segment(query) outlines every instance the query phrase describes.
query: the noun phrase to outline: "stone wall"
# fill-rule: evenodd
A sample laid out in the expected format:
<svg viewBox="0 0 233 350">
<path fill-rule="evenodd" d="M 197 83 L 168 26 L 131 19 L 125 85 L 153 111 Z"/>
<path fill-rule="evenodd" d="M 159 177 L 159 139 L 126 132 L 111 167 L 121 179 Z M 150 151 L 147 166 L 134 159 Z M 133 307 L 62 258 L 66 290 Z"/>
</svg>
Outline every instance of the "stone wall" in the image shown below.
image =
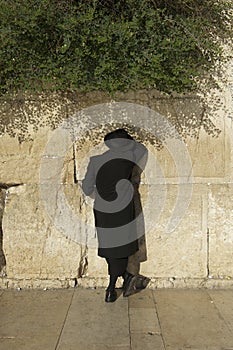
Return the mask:
<svg viewBox="0 0 233 350">
<path fill-rule="evenodd" d="M 131 270 L 140 262 L 140 273 L 151 278 L 150 287 L 224 287 L 233 285 L 233 236 L 232 231 L 233 217 L 232 200 L 233 196 L 232 99 L 233 76 L 229 74 L 230 78 L 221 92 L 212 91 L 207 98 L 211 102 L 203 104 L 203 100 L 196 96 L 178 96 L 168 97 L 155 91 L 142 91 L 119 94 L 113 100 L 104 93 L 79 94 L 75 93 L 33 96 L 26 95 L 18 96 L 13 100 L 1 100 L 0 151 L 0 216 L 1 220 L 0 239 L 0 263 L 1 275 L 0 286 L 4 288 L 21 287 L 33 288 L 66 287 L 78 285 L 93 287 L 106 285 L 107 271 L 105 261 L 97 256 L 95 230 L 93 226 L 92 201 L 83 195 L 80 186 L 90 155 L 97 154 L 105 149 L 102 143 L 105 133 L 119 126 L 125 126 L 137 140 L 145 144 L 149 152 L 145 173 L 141 179 L 140 192 L 144 210 L 145 236 L 141 237 L 140 252 L 129 261 Z"/>
</svg>

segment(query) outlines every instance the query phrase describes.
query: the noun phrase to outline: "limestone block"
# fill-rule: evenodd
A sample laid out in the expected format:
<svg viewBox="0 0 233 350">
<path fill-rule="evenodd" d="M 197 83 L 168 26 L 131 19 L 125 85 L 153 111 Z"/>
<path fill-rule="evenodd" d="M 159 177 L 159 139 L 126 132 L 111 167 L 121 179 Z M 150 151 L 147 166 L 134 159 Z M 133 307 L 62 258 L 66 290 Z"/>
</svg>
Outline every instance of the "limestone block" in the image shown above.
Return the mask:
<svg viewBox="0 0 233 350">
<path fill-rule="evenodd" d="M 43 152 L 43 149 L 47 141 L 46 133 L 48 133 L 48 129 L 44 134 L 42 132 L 38 134 L 38 137 L 33 141 L 26 141 L 20 144 L 17 139 L 6 135 L 0 137 L 0 182 L 7 184 L 15 184 L 34 183 L 37 181 L 39 172 L 38 171 L 41 156 Z"/>
<path fill-rule="evenodd" d="M 209 186 L 208 224 L 209 232 L 209 267 L 210 275 L 218 277 L 225 278 L 228 276 L 233 276 L 233 233 L 232 229 L 233 217 L 233 184 L 219 184 Z"/>
<path fill-rule="evenodd" d="M 3 235 L 2 228 L 2 219 L 5 205 L 6 191 L 5 189 L 0 189 L 0 276 L 4 276 L 5 272 L 3 270 L 5 266 L 5 258 L 4 253 L 2 247 L 2 242 L 3 238 L 2 233 Z"/>
<path fill-rule="evenodd" d="M 184 147 L 186 147 L 192 162 L 194 176 L 204 178 L 216 178 L 225 176 L 231 149 L 226 141 L 229 136 L 225 126 L 225 120 L 227 104 L 224 93 L 216 92 L 211 91 L 212 100 L 211 98 L 208 105 L 209 111 L 205 112 L 203 104 L 200 98 L 193 96 L 177 96 L 170 99 L 152 92 L 149 97 L 149 103 L 145 99 L 145 105 L 149 105 L 152 109 L 160 113 L 163 118 L 173 127 L 177 130 L 176 140 L 179 134 L 179 138 L 184 140 Z M 159 132 L 153 128 L 153 124 L 145 117 L 145 125 L 150 129 L 152 134 L 158 134 L 161 139 L 164 146 L 157 152 L 155 152 L 156 156 L 166 178 L 175 178 L 177 175 L 177 170 L 174 163 L 174 158 L 171 152 L 173 151 L 172 147 L 167 147 L 162 136 L 166 137 L 167 131 L 166 129 Z"/>
<path fill-rule="evenodd" d="M 79 185 L 74 186 L 70 185 L 64 186 L 64 192 L 66 197 L 67 203 L 76 215 L 76 219 L 80 221 L 82 225 L 82 232 L 79 232 L 79 236 L 75 239 L 82 243 L 82 247 L 81 250 L 83 259 L 86 259 L 86 266 L 84 266 L 80 274 L 82 278 L 89 278 L 93 279 L 106 278 L 108 274 L 105 259 L 98 257 L 98 245 L 97 236 L 94 224 L 93 204 L 93 200 L 85 196 L 82 191 Z"/>
<path fill-rule="evenodd" d="M 48 129 L 44 133 L 40 132 L 34 140 L 26 141 L 21 143 L 15 138 L 5 135 L 0 137 L 0 161 L 1 165 L 0 169 L 0 179 L 1 183 L 12 184 L 16 184 L 33 183 L 38 182 L 38 177 L 39 173 L 38 171 L 40 162 L 44 147 L 47 141 L 47 137 Z"/>
<path fill-rule="evenodd" d="M 70 237 L 57 225 L 54 218 L 49 217 L 48 213 L 40 195 L 39 187 L 36 185 L 25 185 L 8 189 L 7 200 L 3 217 L 3 250 L 6 258 L 7 276 L 14 279 L 33 278 L 47 279 L 60 278 L 60 279 L 77 277 L 81 258 L 81 249 L 80 245 Z M 56 215 L 60 215 L 57 211 Z M 69 222 L 69 217 L 66 221 Z"/>
<path fill-rule="evenodd" d="M 230 149 L 228 144 L 226 144 L 226 137 L 224 127 L 223 119 L 221 119 L 222 124 L 219 129 L 221 132 L 217 137 L 213 137 L 206 134 L 205 131 L 201 130 L 197 139 L 189 138 L 186 140 L 188 152 L 189 152 L 191 159 L 193 171 L 193 175 L 196 179 L 197 177 L 204 178 L 223 178 L 228 175 L 226 167 L 229 162 L 230 158 Z"/>
<path fill-rule="evenodd" d="M 188 136 L 185 141 L 178 138 L 170 139 L 163 142 L 161 148 L 157 148 L 145 139 L 144 143 L 148 150 L 148 158 L 145 170 L 142 176 L 142 181 L 151 184 L 172 182 L 178 183 L 182 182 L 193 181 L 190 177 L 191 175 L 198 182 L 205 183 L 210 182 L 210 179 L 229 178 L 229 168 L 231 152 L 230 143 L 226 141 L 229 137 L 229 130 L 224 128 L 224 123 L 221 118 L 221 123 L 219 122 L 219 129 L 221 132 L 217 137 L 213 137 L 205 132 L 200 131 L 197 139 Z M 97 137 L 96 130 L 91 132 L 90 140 L 86 140 L 81 144 L 76 144 L 75 150 L 76 176 L 80 180 L 84 177 L 86 168 L 90 157 L 105 152 L 107 149 L 103 144 L 102 140 L 96 145 L 98 135 L 102 132 L 100 129 Z"/>
<path fill-rule="evenodd" d="M 135 125 L 135 121 L 130 121 L 130 115 L 134 108 L 129 106 L 130 111 L 128 117 L 122 121 L 127 121 L 129 128 L 139 128 L 143 126 L 147 132 L 144 142 L 148 146 L 155 135 L 163 146 L 161 149 L 151 146 L 150 161 L 147 169 L 154 169 L 150 172 L 149 182 L 154 184 L 154 178 L 177 179 L 178 176 L 186 176 L 185 168 L 180 165 L 186 152 L 191 158 L 191 163 L 195 177 L 225 177 L 225 165 L 229 163 L 230 151 L 229 145 L 226 141 L 224 118 L 219 118 L 213 121 L 209 120 L 209 124 L 205 126 L 205 132 L 201 128 L 202 108 L 198 99 L 174 99 L 162 98 L 152 94 L 146 98 L 145 91 L 134 95 L 135 111 L 140 117 L 140 125 Z M 74 129 L 81 131 L 81 123 L 85 124 L 85 117 L 82 122 L 80 113 L 64 125 L 64 129 L 59 127 L 52 131 L 46 124 L 48 118 L 52 124 L 52 119 L 56 120 L 58 112 L 60 119 L 65 118 L 61 113 L 64 101 L 57 100 L 56 107 L 53 113 L 49 104 L 46 111 L 41 101 L 45 115 L 41 118 L 46 120 L 45 125 L 41 124 L 37 131 L 33 131 L 34 125 L 29 123 L 35 123 L 38 117 L 38 108 L 34 111 L 33 102 L 27 104 L 28 121 L 22 124 L 22 128 L 32 129 L 29 140 L 24 140 L 21 144 L 17 140 L 17 132 L 14 138 L 6 134 L 0 137 L 0 153 L 1 159 L 0 182 L 5 183 L 35 183 L 39 181 L 39 171 L 41 158 L 57 158 L 61 157 L 65 159 L 69 149 L 72 145 L 72 138 L 69 133 Z M 103 137 L 107 130 L 106 125 L 95 129 L 90 123 L 87 146 L 78 147 L 76 163 L 80 164 L 80 160 L 87 156 L 88 152 L 93 150 L 93 146 L 103 141 Z M 142 95 L 145 102 L 145 107 L 150 103 L 153 111 L 161 113 L 161 121 L 155 119 L 156 114 L 147 109 L 137 111 Z M 169 137 L 169 124 L 173 130 L 173 142 Z M 108 115 L 105 122 L 115 124 Z M 186 139 L 185 143 L 181 141 L 179 134 Z M 191 121 L 186 117 L 190 115 L 194 116 Z M 97 106 L 96 111 L 101 114 L 101 110 Z M 86 142 L 84 134 L 81 143 Z M 84 130 L 88 130 L 88 122 Z M 75 173 L 80 180 L 79 174 Z M 95 115 L 97 121 L 99 116 Z M 107 112 L 109 107 L 105 107 Z M 212 162 L 207 162 L 210 158 Z"/>
<path fill-rule="evenodd" d="M 98 277 L 104 278 L 108 277 L 108 273 L 107 264 L 104 258 L 99 257 L 97 254 L 97 248 L 90 248 L 88 251 L 88 278 L 100 278 Z"/>
<path fill-rule="evenodd" d="M 148 151 L 148 156 L 146 166 L 141 176 L 141 182 L 148 184 L 158 184 L 156 183 L 164 184 L 174 177 L 176 182 L 185 182 L 192 171 L 192 164 L 185 144 L 177 141 L 169 144 L 171 154 L 166 147 L 165 147 L 158 151 L 153 145 L 146 141 L 144 143 Z M 99 155 L 107 151 L 109 149 L 103 144 L 102 140 L 99 144 L 95 145 L 94 141 L 87 140 L 81 144 L 75 143 L 75 160 L 76 178 L 80 180 L 84 178 L 87 167 L 91 156 Z M 93 133 L 90 140 L 95 140 L 95 134 Z"/>
<path fill-rule="evenodd" d="M 40 160 L 40 164 L 38 164 L 37 175 L 37 183 L 44 184 L 74 184 L 75 178 L 74 172 L 75 166 L 74 161 L 73 148 L 71 147 L 67 150 L 67 154 L 63 157 L 57 157 L 43 156 Z"/>
<path fill-rule="evenodd" d="M 188 206 L 184 209 L 182 201 L 185 201 L 185 191 L 180 198 L 178 185 L 167 185 L 166 187 L 157 185 L 156 188 L 157 195 L 149 203 L 149 209 L 145 216 L 147 256 L 147 261 L 141 264 L 141 273 L 148 276 L 161 277 L 190 278 L 202 278 L 206 277 L 207 271 L 207 248 L 206 205 L 206 193 L 205 186 L 201 185 L 195 185 L 192 189 L 192 197 Z M 171 215 L 177 204 L 177 200 L 182 202 L 178 206 L 174 216 Z M 176 226 L 169 226 L 167 225 L 171 217 Z M 168 227 L 174 227 L 173 232 L 167 232 Z M 191 190 L 186 187 L 186 191 Z M 160 198 L 164 198 L 161 202 Z"/>
<path fill-rule="evenodd" d="M 233 82 L 232 85 L 231 90 L 232 88 L 231 97 L 228 99 L 231 99 L 231 109 L 229 113 L 228 117 L 226 120 L 226 133 L 227 131 L 226 137 L 226 144 L 228 149 L 230 150 L 229 155 L 230 155 L 228 163 L 226 165 L 227 170 L 229 174 L 229 182 L 233 183 Z"/>
<path fill-rule="evenodd" d="M 74 182 L 74 165 L 72 144 L 67 147 L 67 151 L 62 157 L 56 154 L 45 154 L 46 147 L 51 135 L 51 130 L 47 129 L 39 129 L 41 130 L 34 134 L 32 140 L 19 143 L 17 139 L 6 135 L 0 137 L 0 183 L 9 185 L 14 184 L 37 184 L 46 180 L 45 176 L 57 172 L 56 178 L 59 178 L 59 182 Z M 56 151 L 55 145 L 54 150 Z"/>
<path fill-rule="evenodd" d="M 175 140 L 169 139 L 165 145 L 159 150 L 149 144 L 145 144 L 148 150 L 148 158 L 146 166 L 144 171 L 142 175 L 142 182 L 146 182 L 148 184 L 166 184 L 167 182 L 178 183 L 184 183 L 190 180 L 190 176 L 192 175 L 193 167 L 192 160 L 189 153 L 187 146 L 183 141 L 179 140 Z"/>
</svg>

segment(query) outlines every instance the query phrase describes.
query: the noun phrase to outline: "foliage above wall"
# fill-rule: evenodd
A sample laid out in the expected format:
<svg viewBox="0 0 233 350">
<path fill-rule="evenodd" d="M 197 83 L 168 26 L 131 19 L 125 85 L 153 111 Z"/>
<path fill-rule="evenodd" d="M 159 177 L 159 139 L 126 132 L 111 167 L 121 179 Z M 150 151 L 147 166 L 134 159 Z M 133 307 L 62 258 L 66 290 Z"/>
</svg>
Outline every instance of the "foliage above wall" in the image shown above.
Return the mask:
<svg viewBox="0 0 233 350">
<path fill-rule="evenodd" d="M 183 92 L 197 89 L 200 78 L 209 75 L 224 56 L 220 43 L 230 37 L 232 19 L 230 15 L 231 0 L 174 0 L 89 0 L 0 0 L 1 15 L 0 80 L 0 94 L 22 91 L 49 90 L 107 91 L 111 93 L 118 90 L 123 91 L 130 89 L 155 88 L 164 92 Z"/>
</svg>

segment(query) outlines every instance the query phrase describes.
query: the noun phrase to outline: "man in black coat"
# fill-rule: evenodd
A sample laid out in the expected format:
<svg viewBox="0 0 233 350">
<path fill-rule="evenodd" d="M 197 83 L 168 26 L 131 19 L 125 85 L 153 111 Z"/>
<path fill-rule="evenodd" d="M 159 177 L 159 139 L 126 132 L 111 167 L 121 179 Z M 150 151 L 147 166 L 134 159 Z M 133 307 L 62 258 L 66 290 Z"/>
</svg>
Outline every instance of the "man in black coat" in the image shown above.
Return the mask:
<svg viewBox="0 0 233 350">
<path fill-rule="evenodd" d="M 98 255 L 105 258 L 108 264 L 108 272 L 110 277 L 109 284 L 106 291 L 105 302 L 112 302 L 116 300 L 117 296 L 115 285 L 118 277 L 122 276 L 124 280 L 123 287 L 123 296 L 129 296 L 136 282 L 136 277 L 127 271 L 128 257 L 132 255 L 139 249 L 138 244 L 138 235 L 136 227 L 136 221 L 134 203 L 134 191 L 132 183 L 132 175 L 134 167 L 139 165 L 147 155 L 147 150 L 142 144 L 135 142 L 131 136 L 123 129 L 118 129 L 105 136 L 104 141 L 109 150 L 101 155 L 92 157 L 90 159 L 85 177 L 82 183 L 82 188 L 85 194 L 89 196 L 94 196 L 94 214 L 98 240 Z"/>
</svg>

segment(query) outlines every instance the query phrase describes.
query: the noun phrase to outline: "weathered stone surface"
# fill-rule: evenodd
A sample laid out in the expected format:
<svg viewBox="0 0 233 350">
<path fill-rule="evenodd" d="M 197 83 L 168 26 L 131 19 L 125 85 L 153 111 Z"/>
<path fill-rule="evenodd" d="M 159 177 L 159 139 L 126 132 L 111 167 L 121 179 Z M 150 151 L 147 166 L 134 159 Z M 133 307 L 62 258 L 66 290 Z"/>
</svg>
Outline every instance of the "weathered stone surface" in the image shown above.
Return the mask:
<svg viewBox="0 0 233 350">
<path fill-rule="evenodd" d="M 209 294 L 212 301 L 220 312 L 229 328 L 233 331 L 233 316 L 232 312 L 231 301 L 233 296 L 233 292 L 232 290 L 228 291 L 224 290 L 212 290 L 207 293 Z"/>
<path fill-rule="evenodd" d="M 8 185 L 21 184 L 38 184 L 44 181 L 43 175 L 47 177 L 50 181 L 55 181 L 59 179 L 59 182 L 65 182 L 74 183 L 74 162 L 72 145 L 67 148 L 67 152 L 62 156 L 64 157 L 57 156 L 57 148 L 54 144 L 54 154 L 46 154 L 46 145 L 50 139 L 51 131 L 48 129 L 44 129 L 34 135 L 33 141 L 26 141 L 21 144 L 15 139 L 11 138 L 7 135 L 0 137 L 0 183 Z M 46 169 L 47 173 L 43 174 L 42 170 Z M 61 143 L 61 139 L 56 142 Z"/>
<path fill-rule="evenodd" d="M 208 294 L 203 291 L 193 291 L 189 294 L 187 291 L 175 290 L 168 290 L 164 291 L 153 291 L 157 305 L 157 311 L 159 316 L 161 328 L 165 345 L 165 348 L 173 350 L 180 349 L 201 349 L 209 350 L 230 349 L 232 346 L 232 333 L 222 316 L 221 309 L 216 312 L 216 307 L 209 297 Z"/>
<path fill-rule="evenodd" d="M 81 246 L 56 228 L 53 221 L 49 218 L 44 206 L 40 199 L 38 186 L 28 185 L 15 187 L 8 190 L 3 222 L 4 241 L 3 248 L 6 257 L 7 273 L 8 278 L 22 279 L 25 278 L 35 278 L 46 279 L 61 278 L 61 279 L 78 277 L 78 271 L 80 262 L 81 252 Z"/>
<path fill-rule="evenodd" d="M 75 185 L 63 186 L 62 190 L 68 200 L 59 204 L 52 201 L 45 204 L 45 199 L 41 199 L 38 186 L 26 185 L 9 189 L 3 222 L 4 238 L 4 252 L 6 257 L 8 278 L 22 278 L 26 276 L 30 278 L 72 278 L 77 277 L 104 278 L 107 274 L 107 267 L 105 261 L 97 256 L 97 240 L 94 229 L 92 209 L 87 205 L 83 203 L 80 188 Z M 202 278 L 206 276 L 207 252 L 206 245 L 207 239 L 205 227 L 203 227 L 202 218 L 205 207 L 203 207 L 203 187 L 195 186 L 192 201 L 179 227 L 173 232 L 169 233 L 164 230 L 170 218 L 174 202 L 176 198 L 177 186 L 168 185 L 168 195 L 164 204 L 164 208 L 158 208 L 160 212 L 160 217 L 155 223 L 158 227 L 153 227 L 154 222 L 149 219 L 153 217 L 154 203 L 149 203 L 150 210 L 145 213 L 147 225 L 151 224 L 150 230 L 146 235 L 147 261 L 141 264 L 143 274 L 151 276 L 164 277 L 173 276 L 177 278 Z M 55 209 L 48 213 L 46 205 Z M 70 210 L 64 217 L 66 211 L 64 205 Z M 164 191 L 164 186 L 156 192 Z M 46 192 L 52 191 L 52 186 Z M 79 226 L 80 221 L 84 226 Z"/>
<path fill-rule="evenodd" d="M 220 184 L 218 185 L 213 185 L 209 186 L 209 207 L 208 218 L 209 240 L 209 273 L 215 277 L 226 278 L 233 277 L 233 270 L 232 266 L 233 256 L 233 234 L 232 230 L 233 224 L 233 184 Z"/>
<path fill-rule="evenodd" d="M 13 138 L 7 135 L 1 136 L 0 139 L 0 183 L 10 184 L 14 184 L 39 183 L 39 170 L 41 159 L 45 145 L 47 141 L 51 131 L 49 129 L 40 130 L 36 136 L 34 133 L 34 139 L 30 141 L 26 141 L 20 144 L 17 138 Z"/>
<path fill-rule="evenodd" d="M 147 182 L 151 184 L 161 182 L 171 181 L 176 183 L 188 176 L 192 174 L 195 178 L 195 182 L 206 183 L 215 179 L 223 178 L 229 176 L 228 164 L 230 160 L 230 156 L 231 144 L 226 143 L 225 126 L 224 119 L 220 118 L 216 123 L 217 137 L 207 136 L 205 132 L 201 128 L 195 138 L 188 135 L 185 140 L 179 135 L 177 131 L 171 132 L 172 138 L 169 138 L 169 133 L 163 135 L 161 129 L 159 134 L 156 129 L 157 125 L 153 125 L 151 120 L 149 120 L 147 115 L 142 117 L 145 128 L 145 136 L 144 138 L 132 127 L 134 122 L 132 118 L 132 125 L 130 124 L 131 112 L 128 110 L 128 117 L 129 121 L 128 130 L 132 129 L 132 134 L 138 139 L 143 141 L 149 152 L 147 166 L 145 172 Z M 108 149 L 103 144 L 104 135 L 107 131 L 106 127 L 92 128 L 76 143 L 75 151 L 76 153 L 76 177 L 81 180 L 84 176 L 85 170 L 89 157 L 103 152 Z M 162 127 L 169 129 L 174 127 L 170 120 L 163 116 L 161 116 Z M 114 129 L 114 120 L 108 120 L 108 123 L 112 124 L 109 129 Z M 154 120 L 158 114 L 152 115 L 150 119 Z M 158 139 L 158 143 L 152 144 Z M 84 142 L 84 136 L 87 137 Z M 135 124 L 135 128 L 139 125 Z M 212 162 L 208 162 L 209 158 Z M 141 112 L 143 116 L 143 109 Z"/>
<path fill-rule="evenodd" d="M 3 240 L 2 220 L 2 219 L 5 206 L 6 190 L 4 189 L 0 189 L 0 275 L 3 276 L 4 276 L 5 272 L 3 271 L 5 267 L 6 262 L 5 260 L 5 256 L 2 248 Z"/>
<path fill-rule="evenodd" d="M 5 322 L 1 322 L 0 331 L 0 346 L 1 350 L 15 350 L 13 349 L 24 350 L 28 349 L 35 350 L 40 348 L 49 349 L 55 349 L 58 340 L 71 302 L 73 293 L 71 290 L 49 291 L 37 291 L 27 291 L 23 292 L 19 291 L 9 291 L 1 296 L 1 318 Z"/>
<path fill-rule="evenodd" d="M 1 313 L 2 321 L 0 327 L 0 344 L 1 350 L 36 350 L 40 349 L 89 350 L 162 350 L 166 349 L 185 350 L 189 349 L 202 350 L 232 350 L 233 312 L 233 290 L 217 290 L 213 291 L 199 290 L 167 290 L 153 291 L 148 289 L 127 298 L 120 295 L 115 303 L 106 304 L 104 301 L 105 289 L 88 289 L 76 288 L 75 290 L 31 291 L 26 290 L 14 291 L 10 290 L 0 291 Z"/>
<path fill-rule="evenodd" d="M 148 225 L 148 220 L 152 220 L 158 210 L 160 211 L 160 215 L 156 221 L 154 226 L 146 233 L 147 261 L 141 264 L 141 273 L 150 276 L 166 277 L 185 278 L 204 278 L 207 273 L 207 228 L 203 218 L 206 214 L 205 201 L 205 186 L 201 185 L 193 185 L 191 201 L 185 212 L 180 224 L 174 227 L 174 231 L 168 233 L 166 230 L 168 223 L 172 216 L 172 212 L 177 199 L 178 186 L 170 185 L 164 187 L 158 185 L 156 190 L 157 194 L 149 205 L 150 209 L 145 220 Z M 159 204 L 159 196 L 163 196 L 163 191 L 167 191 L 166 197 L 163 203 Z M 178 211 L 173 220 L 177 220 L 178 214 L 182 216 L 183 212 Z M 185 198 L 181 196 L 180 200 L 182 205 Z M 156 207 L 161 205 L 161 208 Z"/>
<path fill-rule="evenodd" d="M 78 349 L 76 350 L 87 349 L 93 350 L 98 349 L 115 349 L 129 350 L 130 348 L 129 325 L 127 303 L 127 299 L 119 298 L 116 303 L 103 303 L 104 291 L 96 292 L 89 290 L 85 290 L 79 289 L 74 295 L 72 302 L 72 307 L 67 318 L 57 349 L 61 350 L 72 349 Z"/>
</svg>

